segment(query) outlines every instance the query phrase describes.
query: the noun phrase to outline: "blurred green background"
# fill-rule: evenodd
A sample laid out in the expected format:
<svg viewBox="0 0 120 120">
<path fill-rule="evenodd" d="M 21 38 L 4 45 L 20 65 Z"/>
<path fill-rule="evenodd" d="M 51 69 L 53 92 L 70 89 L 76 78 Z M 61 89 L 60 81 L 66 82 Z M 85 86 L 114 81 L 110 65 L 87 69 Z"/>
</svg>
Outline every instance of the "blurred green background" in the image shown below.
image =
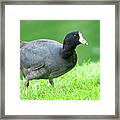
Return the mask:
<svg viewBox="0 0 120 120">
<path fill-rule="evenodd" d="M 78 59 L 78 63 L 81 64 L 86 61 L 90 61 L 95 62 L 99 61 L 100 57 L 100 21 L 98 20 L 20 20 L 20 40 L 25 41 L 32 41 L 38 39 L 46 38 L 48 39 L 52 39 L 60 42 L 63 43 L 64 38 L 67 33 L 74 31 L 79 31 L 83 34 L 84 38 L 88 41 L 89 45 L 87 46 L 83 45 L 79 45 L 76 50 L 77 52 Z"/>
</svg>

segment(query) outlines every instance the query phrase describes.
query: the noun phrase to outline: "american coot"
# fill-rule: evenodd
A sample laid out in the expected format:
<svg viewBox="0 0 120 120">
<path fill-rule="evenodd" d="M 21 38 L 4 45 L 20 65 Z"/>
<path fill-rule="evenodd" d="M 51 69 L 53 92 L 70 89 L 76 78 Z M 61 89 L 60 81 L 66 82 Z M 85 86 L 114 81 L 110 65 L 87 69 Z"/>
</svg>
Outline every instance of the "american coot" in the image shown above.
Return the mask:
<svg viewBox="0 0 120 120">
<path fill-rule="evenodd" d="M 60 76 L 64 74 L 73 68 L 76 64 L 77 60 L 77 56 L 75 50 L 76 46 L 80 44 L 83 44 L 88 45 L 87 41 L 85 40 L 80 32 L 73 32 L 69 33 L 65 36 L 63 44 L 53 40 L 45 39 L 35 40 L 31 42 L 20 42 L 20 68 L 25 78 L 24 86 L 25 88 L 25 95 L 27 95 L 27 89 L 29 85 L 29 80 L 36 79 L 49 79 L 49 83 L 54 86 L 53 78 L 59 77 Z"/>
</svg>

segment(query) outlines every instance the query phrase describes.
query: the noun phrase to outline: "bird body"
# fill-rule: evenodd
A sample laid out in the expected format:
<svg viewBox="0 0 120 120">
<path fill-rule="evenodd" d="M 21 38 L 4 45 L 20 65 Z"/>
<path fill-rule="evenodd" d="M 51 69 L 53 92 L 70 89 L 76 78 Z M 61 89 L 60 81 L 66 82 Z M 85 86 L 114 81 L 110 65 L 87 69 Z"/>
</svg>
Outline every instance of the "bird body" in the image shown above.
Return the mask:
<svg viewBox="0 0 120 120">
<path fill-rule="evenodd" d="M 58 42 L 53 40 L 41 39 L 39 40 L 37 40 L 30 42 L 24 44 L 24 47 L 21 48 L 20 56 L 20 66 L 23 71 L 23 74 L 24 72 L 26 76 L 28 72 L 29 74 L 29 79 L 36 79 L 34 78 L 41 79 L 52 79 L 60 76 L 72 69 L 75 65 L 77 60 L 76 52 L 74 50 L 74 52 L 71 56 L 66 59 L 62 58 L 62 54 L 61 54 L 63 46 L 62 44 Z"/>
</svg>

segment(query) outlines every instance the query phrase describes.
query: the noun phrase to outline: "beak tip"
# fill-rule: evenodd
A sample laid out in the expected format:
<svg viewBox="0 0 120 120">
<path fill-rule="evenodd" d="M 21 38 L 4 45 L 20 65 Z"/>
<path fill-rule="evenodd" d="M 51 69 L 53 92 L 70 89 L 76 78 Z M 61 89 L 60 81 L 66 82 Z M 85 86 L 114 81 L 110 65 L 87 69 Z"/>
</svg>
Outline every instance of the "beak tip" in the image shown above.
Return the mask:
<svg viewBox="0 0 120 120">
<path fill-rule="evenodd" d="M 84 45 L 88 45 L 88 43 L 87 43 Z"/>
</svg>

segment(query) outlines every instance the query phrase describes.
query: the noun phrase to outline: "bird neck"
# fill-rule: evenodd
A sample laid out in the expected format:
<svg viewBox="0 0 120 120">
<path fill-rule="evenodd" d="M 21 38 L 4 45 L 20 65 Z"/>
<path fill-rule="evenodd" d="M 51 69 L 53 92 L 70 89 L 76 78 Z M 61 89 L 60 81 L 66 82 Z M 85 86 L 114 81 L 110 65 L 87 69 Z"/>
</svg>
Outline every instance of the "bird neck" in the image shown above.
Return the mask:
<svg viewBox="0 0 120 120">
<path fill-rule="evenodd" d="M 73 55 L 73 54 L 75 51 L 76 50 L 72 48 L 67 46 L 66 44 L 66 46 L 64 45 L 62 49 L 62 53 L 60 54 L 62 54 L 62 58 L 66 59 Z"/>
</svg>

